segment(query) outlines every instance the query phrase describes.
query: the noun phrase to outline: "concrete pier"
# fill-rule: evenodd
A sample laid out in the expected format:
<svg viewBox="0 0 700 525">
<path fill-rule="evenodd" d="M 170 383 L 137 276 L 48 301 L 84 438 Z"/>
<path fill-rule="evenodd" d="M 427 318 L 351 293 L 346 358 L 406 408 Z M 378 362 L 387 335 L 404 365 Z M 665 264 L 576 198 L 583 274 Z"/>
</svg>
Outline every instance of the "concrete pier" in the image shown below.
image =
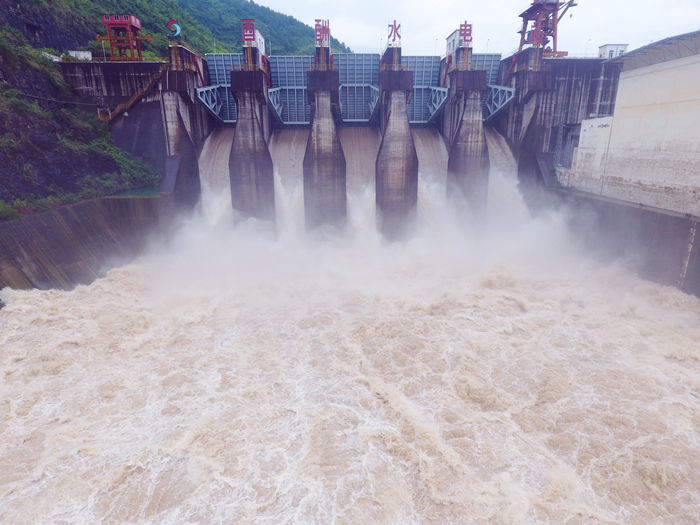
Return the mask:
<svg viewBox="0 0 700 525">
<path fill-rule="evenodd" d="M 381 233 L 387 240 L 400 240 L 410 235 L 415 226 L 417 203 L 418 177 L 418 159 L 406 111 L 407 99 L 413 88 L 413 75 L 412 71 L 396 70 L 380 71 L 381 122 L 383 133 L 376 164 L 376 201 L 378 226 Z M 384 58 L 386 64 L 400 64 L 400 48 L 388 48 Z M 398 58 L 389 57 L 391 52 L 398 53 Z"/>
<path fill-rule="evenodd" d="M 450 99 L 448 116 L 445 120 L 450 145 L 449 152 L 447 184 L 447 195 L 450 200 L 466 212 L 475 217 L 481 216 L 485 212 L 488 189 L 489 159 L 483 124 L 482 103 L 482 95 L 486 88 L 486 71 L 466 71 L 456 70 L 449 73 L 450 87 Z"/>
<path fill-rule="evenodd" d="M 379 229 L 383 236 L 390 240 L 401 239 L 408 235 L 415 225 L 418 181 L 418 159 L 406 113 L 406 93 L 402 91 L 392 91 L 386 94 L 389 98 L 387 123 L 382 139 L 376 163 L 376 200 Z"/>
<path fill-rule="evenodd" d="M 312 71 L 308 71 L 308 93 L 312 109 L 311 126 L 303 163 L 305 217 L 307 231 L 325 225 L 345 229 L 347 218 L 346 168 L 345 156 L 338 135 L 332 108 L 332 102 L 338 103 L 338 71 Z"/>
<path fill-rule="evenodd" d="M 261 114 L 263 110 L 265 77 L 263 71 L 232 71 L 232 90 L 238 109 L 238 117 L 235 134 L 229 159 L 229 169 L 232 204 L 233 208 L 244 217 L 252 217 L 275 222 L 274 176 L 272 160 L 265 137 Z"/>
</svg>

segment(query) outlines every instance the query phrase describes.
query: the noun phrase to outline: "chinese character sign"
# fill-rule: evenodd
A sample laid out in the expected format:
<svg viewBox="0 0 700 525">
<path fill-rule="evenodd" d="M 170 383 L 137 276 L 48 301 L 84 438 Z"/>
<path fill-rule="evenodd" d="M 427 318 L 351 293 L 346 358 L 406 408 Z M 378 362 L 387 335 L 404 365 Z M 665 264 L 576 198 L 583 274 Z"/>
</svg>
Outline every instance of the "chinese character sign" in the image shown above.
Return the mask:
<svg viewBox="0 0 700 525">
<path fill-rule="evenodd" d="M 395 21 L 389 24 L 389 29 L 388 42 L 396 42 L 398 39 L 399 43 L 401 39 L 400 31 L 402 26 Z"/>
<path fill-rule="evenodd" d="M 315 38 L 317 46 L 324 46 L 329 47 L 330 43 L 330 35 L 329 20 L 325 20 L 317 19 L 315 26 Z"/>
<path fill-rule="evenodd" d="M 531 39 L 533 44 L 537 45 L 541 45 L 545 43 L 545 32 L 540 29 L 535 28 L 532 31 Z"/>
<path fill-rule="evenodd" d="M 245 42 L 253 42 L 255 39 L 255 34 L 254 19 L 242 19 L 241 22 L 242 22 L 243 40 Z"/>
<path fill-rule="evenodd" d="M 473 42 L 472 31 L 472 24 L 469 24 L 466 22 L 460 24 L 459 35 L 460 39 L 463 39 L 464 43 Z"/>
</svg>

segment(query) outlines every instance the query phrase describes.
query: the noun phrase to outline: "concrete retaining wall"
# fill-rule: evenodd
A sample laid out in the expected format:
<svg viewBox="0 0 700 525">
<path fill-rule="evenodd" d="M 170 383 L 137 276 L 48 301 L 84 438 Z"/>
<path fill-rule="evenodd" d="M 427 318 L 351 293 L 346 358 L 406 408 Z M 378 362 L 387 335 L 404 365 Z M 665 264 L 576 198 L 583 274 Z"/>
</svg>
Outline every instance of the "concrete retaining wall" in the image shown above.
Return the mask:
<svg viewBox="0 0 700 525">
<path fill-rule="evenodd" d="M 698 219 L 654 209 L 626 204 L 621 201 L 570 192 L 566 190 L 556 190 L 557 194 L 575 211 L 570 222 L 578 237 L 585 240 L 592 249 L 601 252 L 610 258 L 624 260 L 626 266 L 638 271 L 641 277 L 662 284 L 677 287 L 687 293 L 700 296 L 700 231 Z"/>
<path fill-rule="evenodd" d="M 169 233 L 173 220 L 174 209 L 172 195 L 162 194 L 150 197 L 111 197 L 86 201 L 62 207 L 16 220 L 0 223 L 0 289 L 8 286 L 17 289 L 71 289 L 80 284 L 89 284 L 108 270 L 131 259 L 143 250 L 149 239 Z"/>
</svg>

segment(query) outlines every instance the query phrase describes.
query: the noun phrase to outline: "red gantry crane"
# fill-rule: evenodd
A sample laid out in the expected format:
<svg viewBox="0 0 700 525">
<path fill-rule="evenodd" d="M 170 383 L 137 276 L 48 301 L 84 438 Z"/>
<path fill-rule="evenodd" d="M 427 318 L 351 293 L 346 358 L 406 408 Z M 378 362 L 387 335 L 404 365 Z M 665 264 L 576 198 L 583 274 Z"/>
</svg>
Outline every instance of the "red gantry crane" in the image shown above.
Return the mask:
<svg viewBox="0 0 700 525">
<path fill-rule="evenodd" d="M 143 61 L 141 49 L 141 41 L 151 41 L 151 35 L 144 37 L 139 36 L 139 31 L 141 28 L 141 22 L 136 16 L 128 14 L 124 15 L 118 14 L 104 14 L 101 19 L 107 30 L 107 37 L 97 35 L 97 41 L 108 41 L 111 55 L 111 60 L 124 61 Z"/>
<path fill-rule="evenodd" d="M 542 56 L 546 58 L 567 56 L 568 52 L 558 50 L 558 42 L 557 38 L 558 24 L 569 9 L 577 5 L 574 0 L 562 1 L 534 0 L 531 6 L 519 16 L 523 19 L 523 25 L 520 31 L 521 37 L 519 51 L 522 51 L 525 45 L 532 45 L 536 47 L 545 47 Z"/>
<path fill-rule="evenodd" d="M 533 0 L 532 5 L 519 16 L 523 19 L 522 29 L 518 32 L 521 36 L 518 54 L 522 51 L 527 44 L 537 48 L 543 47 L 542 58 L 559 58 L 568 56 L 568 52 L 558 50 L 558 27 L 559 23 L 569 9 L 578 5 L 574 0 L 561 1 L 539 0 Z M 518 60 L 517 52 L 513 57 L 504 84 L 507 86 Z M 539 53 L 535 58 L 535 70 L 539 63 Z"/>
</svg>

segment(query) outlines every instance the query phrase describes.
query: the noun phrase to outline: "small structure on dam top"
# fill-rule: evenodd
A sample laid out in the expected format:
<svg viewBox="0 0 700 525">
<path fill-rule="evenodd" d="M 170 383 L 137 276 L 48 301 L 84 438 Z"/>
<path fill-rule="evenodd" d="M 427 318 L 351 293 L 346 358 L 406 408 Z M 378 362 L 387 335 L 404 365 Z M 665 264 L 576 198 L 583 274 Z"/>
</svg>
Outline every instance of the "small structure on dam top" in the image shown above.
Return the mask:
<svg viewBox="0 0 700 525">
<path fill-rule="evenodd" d="M 229 160 L 232 207 L 244 217 L 253 217 L 263 220 L 275 222 L 275 205 L 273 165 L 267 142 L 269 135 L 267 104 L 268 75 L 264 55 L 265 49 L 263 36 L 254 28 L 254 20 L 242 20 L 244 48 L 244 62 L 240 69 L 231 71 L 231 89 L 238 108 L 238 120 Z"/>
<path fill-rule="evenodd" d="M 380 123 L 382 138 L 376 161 L 376 200 L 378 227 L 383 236 L 390 241 L 405 238 L 413 229 L 416 217 L 418 181 L 418 158 L 410 127 L 406 109 L 407 104 L 413 92 L 413 72 L 404 68 L 401 64 L 401 44 L 400 25 L 395 22 L 389 25 L 389 35 L 387 47 L 382 58 L 379 77 L 380 91 Z"/>
<path fill-rule="evenodd" d="M 304 195 L 305 218 L 307 231 L 325 225 L 330 225 L 341 229 L 345 228 L 347 218 L 346 161 L 336 128 L 335 120 L 340 121 L 339 100 L 339 71 L 334 68 L 330 51 L 330 31 L 328 21 L 316 20 L 315 36 L 316 46 L 313 66 L 307 73 L 307 90 L 309 102 L 311 106 L 311 126 L 303 163 Z"/>
</svg>

